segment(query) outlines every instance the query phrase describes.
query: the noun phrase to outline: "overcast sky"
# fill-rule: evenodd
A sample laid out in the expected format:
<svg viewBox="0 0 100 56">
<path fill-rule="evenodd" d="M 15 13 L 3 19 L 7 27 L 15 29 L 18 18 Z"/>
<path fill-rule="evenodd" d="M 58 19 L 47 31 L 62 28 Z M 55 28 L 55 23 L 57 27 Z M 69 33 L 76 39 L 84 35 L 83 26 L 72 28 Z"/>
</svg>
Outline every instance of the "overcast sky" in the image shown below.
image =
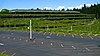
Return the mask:
<svg viewBox="0 0 100 56">
<path fill-rule="evenodd" d="M 29 9 L 34 8 L 34 9 L 38 8 L 45 9 L 43 8 L 50 9 L 61 9 L 63 8 L 68 9 L 66 8 L 70 9 L 75 8 L 73 7 L 78 8 L 80 8 L 84 5 L 82 4 L 86 4 L 88 6 L 92 5 L 90 4 L 95 4 L 100 3 L 100 0 L 0 0 L 0 9 L 5 9 L 3 8 L 12 9 Z"/>
</svg>

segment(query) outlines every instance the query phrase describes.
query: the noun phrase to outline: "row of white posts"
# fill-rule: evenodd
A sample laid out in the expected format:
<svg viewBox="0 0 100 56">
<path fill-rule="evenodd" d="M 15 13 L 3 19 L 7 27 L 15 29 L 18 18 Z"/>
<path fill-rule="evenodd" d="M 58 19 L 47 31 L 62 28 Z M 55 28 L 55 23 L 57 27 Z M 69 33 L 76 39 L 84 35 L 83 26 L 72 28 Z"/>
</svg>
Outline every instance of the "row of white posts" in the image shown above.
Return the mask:
<svg viewBox="0 0 100 56">
<path fill-rule="evenodd" d="M 30 19 L 30 40 L 32 40 L 32 21 Z M 73 31 L 73 26 L 72 27 L 71 25 L 70 30 Z M 47 31 L 49 28 L 47 24 L 47 26 Z M 96 18 L 93 19 L 96 20 Z"/>
</svg>

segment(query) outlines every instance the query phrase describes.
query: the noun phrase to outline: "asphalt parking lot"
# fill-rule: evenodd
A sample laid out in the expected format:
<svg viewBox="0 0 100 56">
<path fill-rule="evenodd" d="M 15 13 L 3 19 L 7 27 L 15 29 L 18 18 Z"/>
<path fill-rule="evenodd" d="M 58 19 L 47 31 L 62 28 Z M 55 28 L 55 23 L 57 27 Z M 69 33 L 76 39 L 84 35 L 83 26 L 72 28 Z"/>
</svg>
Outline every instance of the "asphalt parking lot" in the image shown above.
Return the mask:
<svg viewBox="0 0 100 56">
<path fill-rule="evenodd" d="M 57 34 L 42 32 L 33 32 L 33 38 L 35 38 L 35 40 L 29 40 L 29 32 L 13 31 L 8 31 L 0 30 L 0 42 L 1 42 L 5 45 L 1 46 L 0 47 L 0 53 L 4 53 L 8 54 L 12 56 L 100 56 L 100 47 L 97 46 L 100 45 L 100 36 L 86 36 L 71 34 Z"/>
</svg>

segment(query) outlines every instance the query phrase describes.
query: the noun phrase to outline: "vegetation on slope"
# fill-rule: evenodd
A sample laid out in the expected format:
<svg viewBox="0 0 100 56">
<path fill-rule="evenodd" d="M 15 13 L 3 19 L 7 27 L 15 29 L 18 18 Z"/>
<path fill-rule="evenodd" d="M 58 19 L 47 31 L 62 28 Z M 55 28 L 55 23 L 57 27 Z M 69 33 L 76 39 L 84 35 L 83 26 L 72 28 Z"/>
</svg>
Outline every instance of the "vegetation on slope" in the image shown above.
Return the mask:
<svg viewBox="0 0 100 56">
<path fill-rule="evenodd" d="M 5 18 L 7 19 L 0 19 L 0 27 L 1 25 L 0 29 L 9 30 L 16 30 L 29 31 L 28 26 L 29 28 L 29 20 L 31 19 L 32 21 L 32 31 L 37 32 L 41 32 L 39 31 L 46 32 L 61 33 L 61 34 L 65 33 L 66 34 L 71 33 L 72 34 L 76 34 L 91 35 L 99 35 L 100 33 L 100 26 L 97 25 L 100 25 L 100 20 L 98 19 L 76 19 L 68 20 L 70 19 L 56 20 L 48 20 L 48 18 Z"/>
</svg>

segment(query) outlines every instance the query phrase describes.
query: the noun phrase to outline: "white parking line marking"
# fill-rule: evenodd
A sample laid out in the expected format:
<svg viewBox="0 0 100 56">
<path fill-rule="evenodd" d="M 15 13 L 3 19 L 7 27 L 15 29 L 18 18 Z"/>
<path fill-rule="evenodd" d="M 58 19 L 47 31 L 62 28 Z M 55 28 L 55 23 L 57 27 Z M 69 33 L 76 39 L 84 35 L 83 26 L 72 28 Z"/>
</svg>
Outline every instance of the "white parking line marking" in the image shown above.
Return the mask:
<svg viewBox="0 0 100 56">
<path fill-rule="evenodd" d="M 84 48 L 88 51 L 90 51 L 90 49 L 88 48 Z"/>
<path fill-rule="evenodd" d="M 84 37 L 80 35 L 81 39 L 82 38 Z"/>
<path fill-rule="evenodd" d="M 41 33 L 43 32 L 38 32 Z"/>
<path fill-rule="evenodd" d="M 72 46 L 73 49 L 76 49 L 76 47 Z"/>
<path fill-rule="evenodd" d="M 40 34 L 39 31 L 38 34 Z"/>
<path fill-rule="evenodd" d="M 93 40 L 93 37 L 89 36 L 92 40 Z"/>
<path fill-rule="evenodd" d="M 52 42 L 51 45 L 53 45 Z"/>
<path fill-rule="evenodd" d="M 15 40 L 15 38 L 12 39 Z"/>
<path fill-rule="evenodd" d="M 10 56 L 15 56 L 17 54 L 15 53 Z"/>
<path fill-rule="evenodd" d="M 7 51 L 5 49 L 1 54 L 3 54 Z"/>
<path fill-rule="evenodd" d="M 28 40 L 25 41 L 28 42 Z"/>
<path fill-rule="evenodd" d="M 49 34 L 52 35 L 52 33 Z"/>
<path fill-rule="evenodd" d="M 10 37 L 7 38 L 10 39 Z"/>
<path fill-rule="evenodd" d="M 33 43 L 37 42 L 35 41 L 34 39 Z"/>
<path fill-rule="evenodd" d="M 58 36 L 60 34 L 55 35 Z"/>
<path fill-rule="evenodd" d="M 38 34 L 42 33 L 43 32 L 38 32 Z"/>
<path fill-rule="evenodd" d="M 13 35 L 13 33 L 10 34 Z"/>
<path fill-rule="evenodd" d="M 42 41 L 41 44 L 44 44 Z"/>
<path fill-rule="evenodd" d="M 64 37 L 66 37 L 66 34 L 64 34 Z"/>
<path fill-rule="evenodd" d="M 63 43 L 62 45 L 61 43 L 61 47 L 64 47 Z"/>
<path fill-rule="evenodd" d="M 46 33 L 45 31 L 44 36 Z"/>
<path fill-rule="evenodd" d="M 74 37 L 74 35 L 72 34 L 73 39 Z"/>
<path fill-rule="evenodd" d="M 5 38 L 4 36 L 3 38 Z"/>
<path fill-rule="evenodd" d="M 21 40 L 23 39 L 18 39 Z"/>
</svg>

